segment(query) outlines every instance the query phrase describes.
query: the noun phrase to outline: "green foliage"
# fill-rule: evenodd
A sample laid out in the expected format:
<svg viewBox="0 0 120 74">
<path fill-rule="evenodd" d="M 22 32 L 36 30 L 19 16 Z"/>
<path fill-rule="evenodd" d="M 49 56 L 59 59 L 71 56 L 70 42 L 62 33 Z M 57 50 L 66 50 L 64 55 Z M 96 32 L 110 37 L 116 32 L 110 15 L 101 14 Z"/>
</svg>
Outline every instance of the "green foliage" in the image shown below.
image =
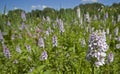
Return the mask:
<svg viewBox="0 0 120 74">
<path fill-rule="evenodd" d="M 1 20 L 0 26 L 0 30 L 2 31 L 4 38 L 5 44 L 9 49 L 11 53 L 11 58 L 9 59 L 5 58 L 3 52 L 3 50 L 1 42 L 0 43 L 0 74 L 91 74 L 92 70 L 90 63 L 86 60 L 86 54 L 88 47 L 88 41 L 90 33 L 89 30 L 87 33 L 86 29 L 90 24 L 90 26 L 95 28 L 95 30 L 109 28 L 112 35 L 112 39 L 110 41 L 109 36 L 108 34 L 107 37 L 107 42 L 109 45 L 109 50 L 113 52 L 115 56 L 114 57 L 114 62 L 109 64 L 110 65 L 105 65 L 99 68 L 95 67 L 94 69 L 94 73 L 97 74 L 119 74 L 120 72 L 120 50 L 115 48 L 115 46 L 118 42 L 114 39 L 114 34 L 113 30 L 117 27 L 119 27 L 120 29 L 120 22 L 117 22 L 115 26 L 114 27 L 112 23 L 112 19 L 111 15 L 113 14 L 117 18 L 118 13 L 120 9 L 118 10 L 115 8 L 120 6 L 120 4 L 114 4 L 112 5 L 112 9 L 109 7 L 105 7 L 102 12 L 98 12 L 98 8 L 99 8 L 104 4 L 95 3 L 91 4 L 85 4 L 79 5 L 81 12 L 82 18 L 84 14 L 84 13 L 89 12 L 91 17 L 93 19 L 93 15 L 96 14 L 96 15 L 101 14 L 101 18 L 100 19 L 95 21 L 96 20 L 92 20 L 91 23 L 83 22 L 83 24 L 79 24 L 81 23 L 77 17 L 76 9 L 78 6 L 73 9 L 65 9 L 55 10 L 51 8 L 46 8 L 43 10 L 34 10 L 30 12 L 26 13 L 27 20 L 25 21 L 25 25 L 27 25 L 29 30 L 32 35 L 30 37 L 26 29 L 22 30 L 20 30 L 21 25 L 22 21 L 21 16 L 21 12 L 24 11 L 20 9 L 8 11 L 8 15 L 0 15 L 0 22 Z M 62 35 L 59 31 L 59 28 L 56 22 L 56 18 L 60 18 L 63 20 L 64 24 L 65 31 Z M 38 41 L 39 37 L 43 37 L 45 42 L 45 48 L 41 48 L 37 45 Z M 40 56 L 43 51 L 43 50 L 47 50 L 48 56 L 47 60 L 42 61 L 40 60 Z M 55 35 L 58 37 L 58 47 L 52 47 L 52 36 Z M 109 12 L 110 18 L 109 18 L 105 21 L 104 22 L 103 17 L 106 11 Z M 54 31 L 48 36 L 44 33 L 49 27 Z M 80 39 L 85 39 L 86 45 L 83 47 L 79 40 Z M 17 53 L 16 50 L 16 46 L 19 45 L 21 49 L 22 53 Z M 43 16 L 46 18 L 48 16 L 50 17 L 51 21 L 49 22 L 45 20 L 44 22 L 43 20 Z M 31 47 L 31 52 L 30 52 L 26 49 L 25 45 L 30 45 Z M 7 21 L 10 20 L 11 24 L 11 26 L 7 26 Z M 36 31 L 36 27 L 40 29 L 43 32 L 38 32 Z M 16 39 L 12 40 L 11 38 L 14 33 Z M 56 28 L 52 27 L 53 23 L 55 23 Z M 120 32 L 119 30 L 119 34 L 120 36 Z M 20 37 L 21 35 L 22 39 Z"/>
</svg>

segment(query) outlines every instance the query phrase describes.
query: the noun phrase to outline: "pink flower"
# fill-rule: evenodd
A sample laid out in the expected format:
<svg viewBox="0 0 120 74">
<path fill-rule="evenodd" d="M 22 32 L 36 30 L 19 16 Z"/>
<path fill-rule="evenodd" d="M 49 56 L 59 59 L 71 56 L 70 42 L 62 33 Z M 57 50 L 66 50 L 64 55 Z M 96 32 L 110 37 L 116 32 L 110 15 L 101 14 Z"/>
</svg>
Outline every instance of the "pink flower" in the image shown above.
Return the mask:
<svg viewBox="0 0 120 74">
<path fill-rule="evenodd" d="M 24 11 L 21 12 L 21 17 L 23 21 L 26 21 L 26 16 Z"/>
<path fill-rule="evenodd" d="M 44 50 L 41 55 L 40 57 L 40 61 L 41 59 L 42 61 L 47 59 L 48 57 L 47 52 Z"/>
<path fill-rule="evenodd" d="M 11 57 L 9 49 L 3 44 L 3 52 L 5 57 L 10 59 L 10 55 Z"/>
</svg>

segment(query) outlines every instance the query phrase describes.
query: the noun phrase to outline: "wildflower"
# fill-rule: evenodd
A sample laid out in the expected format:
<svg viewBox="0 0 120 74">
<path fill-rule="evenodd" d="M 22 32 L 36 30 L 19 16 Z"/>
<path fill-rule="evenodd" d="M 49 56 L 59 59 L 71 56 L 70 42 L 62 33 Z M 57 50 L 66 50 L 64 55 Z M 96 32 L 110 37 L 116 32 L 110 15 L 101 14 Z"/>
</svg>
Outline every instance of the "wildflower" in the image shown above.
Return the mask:
<svg viewBox="0 0 120 74">
<path fill-rule="evenodd" d="M 50 20 L 51 22 L 49 15 L 48 17 L 47 15 L 46 19 L 50 24 Z"/>
<path fill-rule="evenodd" d="M 78 18 L 80 18 L 80 8 L 78 6 L 77 11 Z"/>
<path fill-rule="evenodd" d="M 3 44 L 3 52 L 5 57 L 10 59 L 10 55 L 11 57 L 9 49 Z"/>
<path fill-rule="evenodd" d="M 109 35 L 109 39 L 111 40 L 112 39 L 112 35 L 110 33 Z"/>
<path fill-rule="evenodd" d="M 16 39 L 15 38 L 15 34 L 12 34 L 11 39 L 12 40 Z"/>
<path fill-rule="evenodd" d="M 119 30 L 119 28 L 117 26 L 114 30 L 115 37 L 116 36 L 118 36 Z"/>
<path fill-rule="evenodd" d="M 25 23 L 23 21 L 20 28 L 20 30 L 24 30 L 25 26 Z"/>
<path fill-rule="evenodd" d="M 114 20 L 112 20 L 113 27 L 114 26 L 116 25 L 116 21 Z"/>
<path fill-rule="evenodd" d="M 96 68 L 97 67 L 101 66 L 106 63 L 104 61 L 106 60 L 104 58 L 100 58 L 99 61 L 95 61 Z"/>
<path fill-rule="evenodd" d="M 87 27 L 89 26 L 85 27 L 85 31 L 88 32 L 89 27 Z"/>
<path fill-rule="evenodd" d="M 114 16 L 112 16 L 112 21 L 113 27 L 116 23 L 115 19 L 114 21 Z"/>
<path fill-rule="evenodd" d="M 99 7 L 98 12 L 101 12 L 101 8 L 100 9 Z"/>
<path fill-rule="evenodd" d="M 98 13 L 99 12 L 103 11 L 104 6 L 102 6 L 98 9 Z"/>
<path fill-rule="evenodd" d="M 57 47 L 57 36 L 54 35 L 52 38 L 53 47 Z"/>
<path fill-rule="evenodd" d="M 105 17 L 105 21 L 108 17 L 108 12 L 106 12 L 105 15 L 104 19 Z"/>
<path fill-rule="evenodd" d="M 45 32 L 47 36 L 49 36 L 49 32 L 47 31 Z"/>
<path fill-rule="evenodd" d="M 99 13 L 98 15 L 98 19 L 101 19 L 101 15 Z"/>
<path fill-rule="evenodd" d="M 84 15 L 85 21 L 87 21 L 89 24 L 90 21 L 90 17 L 88 12 Z"/>
<path fill-rule="evenodd" d="M 43 31 L 38 27 L 35 28 L 36 33 L 41 33 Z"/>
<path fill-rule="evenodd" d="M 109 34 L 109 28 L 106 29 L 106 34 Z"/>
<path fill-rule="evenodd" d="M 27 52 L 31 52 L 31 46 L 29 45 L 25 45 L 27 50 L 29 51 Z"/>
<path fill-rule="evenodd" d="M 118 36 L 117 40 L 120 42 L 120 36 Z"/>
<path fill-rule="evenodd" d="M 24 30 L 25 28 L 25 23 L 23 22 L 22 21 L 21 30 Z"/>
<path fill-rule="evenodd" d="M 86 43 L 85 39 L 82 39 L 81 43 L 82 47 L 85 47 Z"/>
<path fill-rule="evenodd" d="M 47 59 L 48 57 L 47 52 L 44 50 L 41 55 L 40 57 L 40 61 L 41 59 L 42 61 Z"/>
<path fill-rule="evenodd" d="M 13 62 L 15 64 L 19 63 L 19 61 L 15 59 Z"/>
<path fill-rule="evenodd" d="M 55 30 L 55 26 L 56 27 L 54 23 L 53 22 L 52 26 Z"/>
<path fill-rule="evenodd" d="M 25 25 L 25 28 L 27 32 L 30 37 L 32 36 L 30 30 L 29 30 L 27 25 Z"/>
<path fill-rule="evenodd" d="M 112 52 L 111 51 L 108 55 L 107 62 L 107 64 L 113 62 L 114 58 L 114 56 Z"/>
<path fill-rule="evenodd" d="M 57 20 L 59 27 L 61 33 L 63 33 L 65 31 L 64 28 L 63 22 L 60 18 L 59 20 Z"/>
<path fill-rule="evenodd" d="M 11 25 L 10 21 L 7 21 L 7 25 L 10 26 L 11 26 Z"/>
<path fill-rule="evenodd" d="M 82 47 L 85 47 L 86 43 L 84 38 L 78 40 L 80 41 Z"/>
<path fill-rule="evenodd" d="M 97 20 L 98 19 L 96 15 L 94 15 L 94 20 Z"/>
<path fill-rule="evenodd" d="M 116 49 L 120 49 L 120 44 L 116 44 Z"/>
<path fill-rule="evenodd" d="M 52 31 L 50 27 L 46 30 L 49 32 L 49 35 Z"/>
<path fill-rule="evenodd" d="M 0 29 L 0 40 L 3 40 L 3 36 Z"/>
<path fill-rule="evenodd" d="M 117 40 L 117 37 L 114 37 L 114 40 Z"/>
<path fill-rule="evenodd" d="M 80 24 L 83 24 L 83 21 L 81 17 L 80 22 Z"/>
<path fill-rule="evenodd" d="M 24 11 L 21 12 L 21 17 L 23 21 L 26 21 L 26 16 Z"/>
<path fill-rule="evenodd" d="M 120 15 L 119 13 L 117 21 L 119 22 L 120 20 Z"/>
<path fill-rule="evenodd" d="M 19 45 L 16 46 L 16 51 L 19 53 L 21 53 L 21 50 Z"/>
<path fill-rule="evenodd" d="M 99 62 L 95 62 L 96 67 L 102 66 L 103 64 L 102 63 L 98 61 Z"/>
<path fill-rule="evenodd" d="M 33 72 L 34 68 L 35 67 L 31 67 L 29 71 L 29 72 Z"/>
<path fill-rule="evenodd" d="M 94 32 L 90 35 L 89 42 L 89 44 L 87 56 L 87 59 L 92 62 L 98 67 L 103 65 L 104 64 L 105 64 L 106 51 L 108 50 L 108 46 L 106 42 L 105 32 L 100 30 L 98 32 L 98 30 Z M 93 61 L 94 58 L 95 58 L 97 59 Z"/>
<path fill-rule="evenodd" d="M 45 47 L 44 43 L 44 39 L 40 37 L 38 41 L 38 46 L 44 48 Z"/>
<path fill-rule="evenodd" d="M 44 22 L 46 20 L 44 16 L 43 15 L 42 19 Z"/>
<path fill-rule="evenodd" d="M 91 32 L 94 32 L 94 29 L 96 28 L 92 27 Z"/>
</svg>

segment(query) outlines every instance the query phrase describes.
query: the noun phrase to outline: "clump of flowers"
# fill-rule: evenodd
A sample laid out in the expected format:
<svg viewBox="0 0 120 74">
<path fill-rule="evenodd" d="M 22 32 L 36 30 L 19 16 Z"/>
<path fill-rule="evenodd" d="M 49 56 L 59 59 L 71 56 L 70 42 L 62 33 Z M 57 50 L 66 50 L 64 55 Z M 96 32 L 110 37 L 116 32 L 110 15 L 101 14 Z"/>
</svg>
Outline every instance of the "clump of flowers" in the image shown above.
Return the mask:
<svg viewBox="0 0 120 74">
<path fill-rule="evenodd" d="M 94 20 L 97 20 L 98 19 L 97 15 L 94 15 Z"/>
<path fill-rule="evenodd" d="M 41 55 L 40 57 L 40 61 L 41 59 L 42 61 L 47 59 L 48 57 L 48 55 L 46 51 L 44 50 Z"/>
<path fill-rule="evenodd" d="M 120 19 L 120 15 L 119 13 L 117 20 L 119 23 Z"/>
<path fill-rule="evenodd" d="M 23 21 L 26 21 L 26 16 L 24 11 L 21 12 L 21 17 Z"/>
<path fill-rule="evenodd" d="M 14 40 L 15 38 L 15 34 L 12 34 L 11 36 L 11 40 Z"/>
<path fill-rule="evenodd" d="M 119 32 L 119 28 L 117 26 L 114 30 L 115 37 L 116 36 L 118 36 Z"/>
<path fill-rule="evenodd" d="M 89 13 L 87 12 L 84 16 L 85 21 L 89 23 L 91 22 Z"/>
<path fill-rule="evenodd" d="M 116 44 L 116 49 L 120 49 L 120 44 Z"/>
<path fill-rule="evenodd" d="M 80 17 L 80 8 L 77 8 L 77 15 L 79 19 Z"/>
<path fill-rule="evenodd" d="M 9 20 L 7 22 L 8 27 L 9 26 L 11 26 L 11 24 Z"/>
<path fill-rule="evenodd" d="M 44 48 L 45 47 L 44 42 L 44 40 L 41 36 L 38 41 L 38 46 Z"/>
<path fill-rule="evenodd" d="M 84 38 L 80 38 L 82 39 L 79 39 L 79 41 L 82 47 L 85 47 L 86 43 L 85 39 Z"/>
<path fill-rule="evenodd" d="M 6 45 L 2 44 L 3 48 L 3 52 L 5 57 L 9 59 L 10 59 L 10 57 L 11 55 L 9 50 Z"/>
<path fill-rule="evenodd" d="M 31 46 L 30 45 L 26 45 L 25 43 L 25 46 L 29 53 L 30 51 L 31 53 Z"/>
<path fill-rule="evenodd" d="M 113 63 L 114 57 L 114 56 L 112 52 L 111 51 L 108 55 L 107 60 L 107 64 L 111 63 L 112 61 Z"/>
<path fill-rule="evenodd" d="M 61 19 L 57 19 L 57 22 L 59 26 L 60 32 L 60 33 L 64 33 L 65 30 L 64 29 L 63 21 Z"/>
<path fill-rule="evenodd" d="M 46 19 L 48 22 L 49 24 L 51 21 L 49 15 L 48 17 L 47 15 Z"/>
<path fill-rule="evenodd" d="M 16 48 L 16 52 L 21 53 L 21 50 L 19 45 L 17 45 Z"/>
<path fill-rule="evenodd" d="M 47 27 L 46 35 L 49 36 L 52 31 L 50 27 L 48 29 Z"/>
<path fill-rule="evenodd" d="M 30 31 L 31 30 L 29 30 L 27 25 L 24 25 L 25 28 L 29 36 L 31 37 L 32 35 Z"/>
<path fill-rule="evenodd" d="M 47 31 L 45 31 L 46 35 L 49 36 L 49 32 Z"/>
<path fill-rule="evenodd" d="M 107 35 L 108 33 L 108 36 L 110 32 L 108 31 L 110 31 L 108 27 L 106 30 Z"/>
<path fill-rule="evenodd" d="M 0 40 L 3 40 L 3 36 L 0 29 Z"/>
<path fill-rule="evenodd" d="M 100 30 L 98 32 L 98 30 L 94 32 L 90 35 L 89 42 L 89 46 L 88 47 L 87 58 L 88 60 L 93 63 L 98 67 L 104 65 L 105 63 L 106 52 L 108 49 L 109 48 L 106 42 L 106 39 L 105 32 Z"/>
<path fill-rule="evenodd" d="M 21 25 L 21 30 L 24 30 L 25 26 L 25 23 L 23 21 Z"/>
<path fill-rule="evenodd" d="M 52 38 L 53 47 L 57 47 L 57 43 L 58 45 L 57 40 L 57 36 L 54 35 Z"/>
<path fill-rule="evenodd" d="M 104 17 L 105 21 L 108 17 L 108 12 L 106 12 Z"/>
</svg>

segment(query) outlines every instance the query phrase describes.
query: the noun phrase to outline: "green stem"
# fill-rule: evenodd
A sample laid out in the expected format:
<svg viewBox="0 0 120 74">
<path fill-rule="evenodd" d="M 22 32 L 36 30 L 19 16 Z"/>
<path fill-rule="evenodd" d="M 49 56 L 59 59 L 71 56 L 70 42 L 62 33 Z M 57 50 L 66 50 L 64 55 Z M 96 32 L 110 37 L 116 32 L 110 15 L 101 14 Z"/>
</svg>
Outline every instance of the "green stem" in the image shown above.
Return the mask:
<svg viewBox="0 0 120 74">
<path fill-rule="evenodd" d="M 91 74 L 94 74 L 94 64 L 91 64 L 92 72 Z"/>
</svg>

